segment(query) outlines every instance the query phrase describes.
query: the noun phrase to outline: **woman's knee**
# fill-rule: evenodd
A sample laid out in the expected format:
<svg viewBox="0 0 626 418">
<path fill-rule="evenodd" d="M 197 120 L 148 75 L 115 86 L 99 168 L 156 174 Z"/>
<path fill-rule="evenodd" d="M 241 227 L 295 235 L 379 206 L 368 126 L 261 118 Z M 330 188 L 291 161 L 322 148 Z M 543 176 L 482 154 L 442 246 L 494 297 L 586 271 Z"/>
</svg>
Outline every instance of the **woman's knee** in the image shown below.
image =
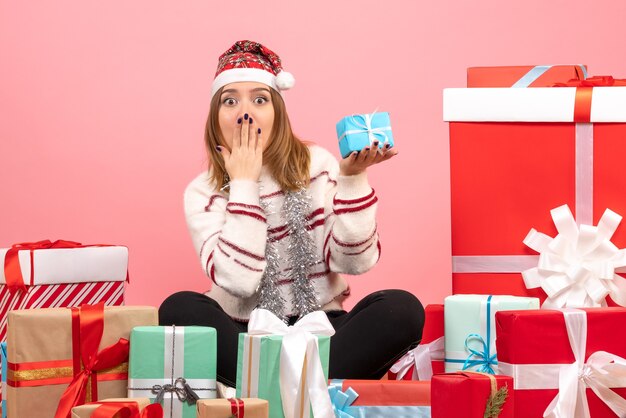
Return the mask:
<svg viewBox="0 0 626 418">
<path fill-rule="evenodd" d="M 203 294 L 191 291 L 180 291 L 169 296 L 163 301 L 159 308 L 159 323 L 162 325 L 189 325 L 190 316 L 193 317 L 198 308 L 198 303 L 208 302 L 203 299 L 210 299 Z"/>
<path fill-rule="evenodd" d="M 393 313 L 393 319 L 405 329 L 410 330 L 414 333 L 413 337 L 418 340 L 421 339 L 425 315 L 423 306 L 419 299 L 414 295 L 407 291 L 399 289 L 389 289 L 380 291 L 382 297 L 386 304 Z"/>
</svg>

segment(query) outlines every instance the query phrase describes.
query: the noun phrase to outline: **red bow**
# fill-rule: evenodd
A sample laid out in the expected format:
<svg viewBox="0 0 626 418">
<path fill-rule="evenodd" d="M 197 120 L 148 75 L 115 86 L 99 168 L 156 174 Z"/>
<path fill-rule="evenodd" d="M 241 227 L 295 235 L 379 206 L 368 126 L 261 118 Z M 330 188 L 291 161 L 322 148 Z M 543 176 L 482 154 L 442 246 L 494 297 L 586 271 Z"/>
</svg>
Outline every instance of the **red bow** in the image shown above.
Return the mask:
<svg viewBox="0 0 626 418">
<path fill-rule="evenodd" d="M 140 412 L 137 402 L 121 401 L 112 401 L 110 402 L 104 402 L 92 413 L 91 418 L 113 418 L 117 413 L 119 418 L 163 418 L 163 410 L 161 404 L 152 404 L 147 406 Z"/>
<path fill-rule="evenodd" d="M 554 86 L 557 87 L 591 87 L 614 86 L 626 86 L 626 79 L 615 79 L 611 76 L 596 76 L 585 79 L 572 79 L 565 83 L 555 83 Z"/>
<path fill-rule="evenodd" d="M 72 335 L 74 370 L 74 378 L 62 395 L 54 418 L 69 418 L 72 407 L 84 404 L 87 397 L 87 387 L 91 378 L 91 400 L 97 400 L 97 372 L 113 367 L 128 360 L 129 352 L 129 343 L 127 339 L 122 338 L 116 343 L 97 352 L 102 338 L 104 326 L 104 302 L 93 305 L 84 305 L 79 308 L 72 308 Z"/>
</svg>

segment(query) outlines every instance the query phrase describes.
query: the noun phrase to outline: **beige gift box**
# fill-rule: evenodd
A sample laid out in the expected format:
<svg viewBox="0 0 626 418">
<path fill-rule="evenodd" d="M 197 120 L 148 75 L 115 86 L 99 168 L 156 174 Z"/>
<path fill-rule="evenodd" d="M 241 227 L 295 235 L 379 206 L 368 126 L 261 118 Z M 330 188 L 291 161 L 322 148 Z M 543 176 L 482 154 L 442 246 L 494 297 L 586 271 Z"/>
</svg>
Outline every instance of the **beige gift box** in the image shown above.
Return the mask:
<svg viewBox="0 0 626 418">
<path fill-rule="evenodd" d="M 197 403 L 197 418 L 229 418 L 236 417 L 238 416 L 233 414 L 231 401 L 227 399 L 212 399 L 208 400 L 199 400 Z M 256 398 L 238 398 L 243 401 L 243 402 L 245 418 L 268 418 L 269 410 L 269 406 L 268 401 Z"/>
<path fill-rule="evenodd" d="M 7 358 L 9 364 L 7 376 L 7 418 L 54 418 L 60 398 L 73 378 L 73 369 L 72 310 L 68 308 L 52 308 L 50 309 L 18 310 L 10 312 L 8 317 Z M 98 351 L 117 342 L 121 338 L 128 339 L 132 328 L 139 326 L 158 325 L 158 315 L 155 307 L 126 306 L 126 307 L 104 307 L 104 330 Z M 98 395 L 99 399 L 127 397 L 127 377 L 116 380 L 104 380 L 108 377 L 116 375 L 127 376 L 127 362 L 98 373 Z M 88 384 L 87 393 L 91 392 Z"/>
</svg>

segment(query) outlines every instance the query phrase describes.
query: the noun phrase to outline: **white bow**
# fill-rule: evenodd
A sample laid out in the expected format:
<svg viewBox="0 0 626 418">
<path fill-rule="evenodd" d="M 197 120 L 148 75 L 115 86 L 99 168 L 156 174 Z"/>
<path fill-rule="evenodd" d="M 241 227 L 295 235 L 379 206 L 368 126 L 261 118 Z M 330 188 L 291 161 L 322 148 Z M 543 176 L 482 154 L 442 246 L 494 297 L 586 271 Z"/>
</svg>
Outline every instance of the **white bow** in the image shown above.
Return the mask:
<svg viewBox="0 0 626 418">
<path fill-rule="evenodd" d="M 332 418 L 334 414 L 325 377 L 319 356 L 317 339 L 314 334 L 332 336 L 335 332 L 325 313 L 321 311 L 317 311 L 307 314 L 292 326 L 288 326 L 267 309 L 256 309 L 251 312 L 248 328 L 248 335 L 283 335 L 280 359 L 280 390 L 285 418 L 308 418 L 312 407 L 314 418 Z"/>
<path fill-rule="evenodd" d="M 622 217 L 609 209 L 605 211 L 597 226 L 585 225 L 578 227 L 567 204 L 551 210 L 551 215 L 558 231 L 558 235 L 554 239 L 532 228 L 523 242 L 528 246 L 540 254 L 538 266 L 521 272 L 526 286 L 530 289 L 540 287 L 545 291 L 548 297 L 542 306 L 543 308 L 582 307 L 597 307 L 606 306 L 605 298 L 608 294 L 619 305 L 626 306 L 626 280 L 614 272 L 616 268 L 626 266 L 626 250 L 617 248 L 610 240 L 620 222 Z"/>
<path fill-rule="evenodd" d="M 603 351 L 598 351 L 592 354 L 585 364 L 585 358 L 587 334 L 587 313 L 577 309 L 563 309 L 568 336 L 575 359 L 574 363 L 567 365 L 562 365 L 559 374 L 559 392 L 549 405 L 544 413 L 544 418 L 590 418 L 590 412 L 586 395 L 586 387 L 591 388 L 596 394 L 617 416 L 622 417 L 626 416 L 626 401 L 610 389 L 610 387 L 626 387 L 626 359 Z"/>
<path fill-rule="evenodd" d="M 412 380 L 431 380 L 433 374 L 432 363 L 433 360 L 444 360 L 444 337 L 441 337 L 427 344 L 420 344 L 414 349 L 409 351 L 390 368 L 390 372 L 397 374 L 396 380 L 401 380 L 406 374 L 412 365 L 415 365 Z"/>
</svg>

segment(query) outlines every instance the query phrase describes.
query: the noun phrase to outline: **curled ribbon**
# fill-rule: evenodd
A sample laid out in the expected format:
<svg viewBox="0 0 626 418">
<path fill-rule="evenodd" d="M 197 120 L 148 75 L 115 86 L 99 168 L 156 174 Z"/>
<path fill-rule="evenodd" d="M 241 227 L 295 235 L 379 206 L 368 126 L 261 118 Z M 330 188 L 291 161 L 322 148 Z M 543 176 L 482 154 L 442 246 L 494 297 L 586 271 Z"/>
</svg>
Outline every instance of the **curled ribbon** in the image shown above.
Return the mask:
<svg viewBox="0 0 626 418">
<path fill-rule="evenodd" d="M 186 378 L 180 377 L 175 380 L 174 384 L 154 385 L 151 389 L 152 393 L 156 394 L 155 403 L 162 403 L 166 393 L 174 393 L 181 402 L 186 402 L 190 405 L 195 404 L 199 398 L 195 391 L 186 382 Z"/>
<path fill-rule="evenodd" d="M 91 380 L 91 391 L 90 395 L 92 400 L 97 400 L 97 372 L 113 367 L 129 359 L 129 343 L 127 339 L 121 338 L 118 342 L 99 351 L 98 350 L 103 335 L 104 323 L 104 302 L 93 305 L 84 305 L 79 308 L 72 308 L 72 334 L 74 369 L 74 376 L 71 382 L 62 395 L 54 418 L 70 418 L 72 406 L 83 405 L 87 398 L 87 388 Z"/>
<path fill-rule="evenodd" d="M 396 379 L 401 381 L 414 364 L 412 380 L 430 380 L 433 374 L 432 363 L 433 360 L 444 360 L 444 337 L 440 337 L 430 343 L 418 345 L 415 349 L 409 351 L 390 368 L 390 372 L 397 374 Z"/>
<path fill-rule="evenodd" d="M 91 414 L 91 418 L 142 418 L 163 418 L 163 410 L 160 404 L 152 404 L 147 406 L 142 410 L 140 411 L 137 402 L 113 401 L 108 401 L 106 402 L 97 402 L 101 405 Z"/>
<path fill-rule="evenodd" d="M 333 410 L 336 418 L 358 418 L 357 415 L 352 414 L 350 410 L 351 405 L 359 396 L 357 392 L 349 386 L 346 391 L 342 391 L 342 384 L 339 382 L 331 382 L 328 388 Z"/>
<path fill-rule="evenodd" d="M 264 309 L 256 309 L 251 312 L 248 328 L 248 334 L 257 336 L 268 335 L 283 335 L 280 359 L 280 390 L 285 418 L 308 417 L 312 408 L 314 417 L 329 417 L 333 415 L 333 411 L 324 374 L 319 356 L 317 340 L 314 334 L 330 336 L 334 335 L 334 330 L 325 313 L 321 311 L 317 311 L 307 314 L 292 326 L 288 326 L 272 313 Z M 306 399 L 310 399 L 311 408 L 307 405 Z"/>
<path fill-rule="evenodd" d="M 380 142 L 383 143 L 389 142 L 386 132 L 391 131 L 391 126 L 372 128 L 372 121 L 377 112 L 371 114 L 353 115 L 351 117 L 353 124 L 361 129 L 354 129 L 345 131 L 338 139 L 340 142 L 345 136 L 353 134 L 367 133 L 370 144 L 371 145 L 380 138 Z"/>
<path fill-rule="evenodd" d="M 546 409 L 543 416 L 547 418 L 591 418 L 590 412 L 586 394 L 586 388 L 591 388 L 594 392 L 617 416 L 622 417 L 626 416 L 626 399 L 621 398 L 618 394 L 612 391 L 609 387 L 626 387 L 626 359 L 603 351 L 594 352 L 585 363 L 587 332 L 587 313 L 577 309 L 565 309 L 563 312 L 569 340 L 575 359 L 575 363 L 562 365 L 559 374 L 559 392 Z"/>
<path fill-rule="evenodd" d="M 465 348 L 470 354 L 465 361 L 461 370 L 467 370 L 473 367 L 480 366 L 476 371 L 482 373 L 495 374 L 495 371 L 491 365 L 497 365 L 497 354 L 495 353 L 491 354 L 489 344 L 480 334 L 469 334 L 465 341 Z M 478 350 L 472 349 L 469 345 L 469 341 L 473 339 L 478 340 L 482 345 L 482 350 Z"/>
<path fill-rule="evenodd" d="M 609 209 L 605 211 L 597 226 L 583 225 L 577 226 L 573 216 L 566 204 L 550 211 L 558 232 L 554 239 L 531 228 L 524 242 L 527 246 L 540 253 L 538 266 L 522 272 L 524 283 L 530 289 L 541 287 L 548 297 L 541 307 L 546 308 L 579 307 L 599 307 L 606 306 L 605 296 L 609 295 L 619 305 L 626 306 L 626 280 L 614 272 L 616 268 L 626 266 L 626 250 L 617 248 L 610 240 L 621 221 L 622 217 Z"/>
</svg>

